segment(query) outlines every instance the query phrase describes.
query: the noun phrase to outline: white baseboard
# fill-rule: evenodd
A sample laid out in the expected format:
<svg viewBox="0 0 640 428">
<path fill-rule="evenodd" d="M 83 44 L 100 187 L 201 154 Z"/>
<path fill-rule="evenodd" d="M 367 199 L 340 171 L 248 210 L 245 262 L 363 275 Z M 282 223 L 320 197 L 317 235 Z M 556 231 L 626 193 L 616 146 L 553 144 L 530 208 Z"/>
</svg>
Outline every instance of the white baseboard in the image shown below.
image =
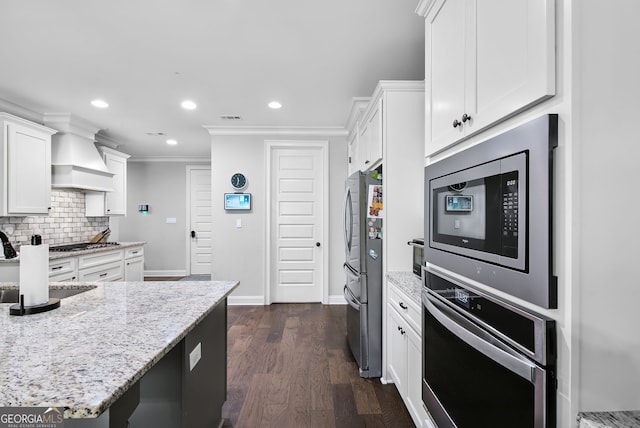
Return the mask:
<svg viewBox="0 0 640 428">
<path fill-rule="evenodd" d="M 145 270 L 144 272 L 144 276 L 147 277 L 159 277 L 180 276 L 185 276 L 187 275 L 186 270 Z"/>
<path fill-rule="evenodd" d="M 340 295 L 330 295 L 328 300 L 328 304 L 331 305 L 340 305 L 347 304 L 347 303 L 343 294 L 338 294 Z"/>
<path fill-rule="evenodd" d="M 262 306 L 265 304 L 264 300 L 264 296 L 235 296 L 231 295 L 227 297 L 227 301 L 228 305 L 243 305 L 258 306 Z"/>
</svg>

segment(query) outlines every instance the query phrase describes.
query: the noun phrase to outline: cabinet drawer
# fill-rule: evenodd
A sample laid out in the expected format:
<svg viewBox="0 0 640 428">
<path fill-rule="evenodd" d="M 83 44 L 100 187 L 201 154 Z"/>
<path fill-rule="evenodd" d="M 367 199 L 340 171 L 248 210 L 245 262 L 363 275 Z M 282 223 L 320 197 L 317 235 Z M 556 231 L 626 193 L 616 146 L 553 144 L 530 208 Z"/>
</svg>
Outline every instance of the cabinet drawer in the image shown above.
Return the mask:
<svg viewBox="0 0 640 428">
<path fill-rule="evenodd" d="M 56 277 L 63 274 L 75 273 L 77 267 L 76 258 L 68 258 L 66 259 L 54 260 L 49 262 L 49 275 L 50 279 L 56 276 Z"/>
<path fill-rule="evenodd" d="M 122 263 L 119 261 L 111 263 L 84 269 L 79 271 L 79 281 L 117 281 L 122 280 Z"/>
<path fill-rule="evenodd" d="M 78 281 L 78 274 L 74 271 L 70 271 L 72 272 L 67 272 L 52 274 L 49 275 L 49 281 L 52 282 L 73 282 Z"/>
<path fill-rule="evenodd" d="M 412 299 L 390 282 L 388 282 L 389 286 L 388 293 L 388 302 L 407 322 L 415 331 L 421 334 L 421 308 L 419 304 Z"/>
<path fill-rule="evenodd" d="M 133 248 L 129 248 L 124 250 L 125 252 L 125 259 L 129 259 L 135 257 L 139 257 L 143 255 L 144 254 L 143 247 L 135 247 Z"/>
<path fill-rule="evenodd" d="M 78 269 L 83 269 L 106 264 L 118 261 L 120 263 L 123 259 L 123 253 L 122 249 L 117 251 L 111 251 L 85 255 L 79 257 L 78 262 Z"/>
</svg>

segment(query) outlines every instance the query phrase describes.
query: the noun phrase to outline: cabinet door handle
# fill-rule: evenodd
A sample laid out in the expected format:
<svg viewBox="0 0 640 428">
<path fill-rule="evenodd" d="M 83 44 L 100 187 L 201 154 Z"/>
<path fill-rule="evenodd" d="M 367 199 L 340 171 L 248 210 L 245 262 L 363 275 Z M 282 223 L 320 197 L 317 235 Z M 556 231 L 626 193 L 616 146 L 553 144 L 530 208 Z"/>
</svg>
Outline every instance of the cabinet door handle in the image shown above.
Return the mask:
<svg viewBox="0 0 640 428">
<path fill-rule="evenodd" d="M 136 251 L 132 251 L 131 254 L 137 254 L 138 253 L 137 249 Z"/>
<path fill-rule="evenodd" d="M 454 128 L 457 128 L 458 126 L 462 126 L 462 122 L 461 122 L 456 119 L 455 119 L 452 124 Z"/>
<path fill-rule="evenodd" d="M 364 163 L 365 165 L 370 163 L 369 159 L 368 161 L 367 159 Z"/>
<path fill-rule="evenodd" d="M 407 307 L 403 302 L 400 302 L 399 305 L 402 309 L 406 310 L 408 309 L 408 305 Z"/>
<path fill-rule="evenodd" d="M 464 123 L 471 120 L 472 118 L 472 117 L 468 115 L 465 113 L 464 115 L 463 113 L 462 119 L 461 117 L 463 123 Z"/>
<path fill-rule="evenodd" d="M 56 267 L 52 267 L 51 270 L 54 271 L 59 270 L 63 268 L 63 266 L 54 266 Z"/>
<path fill-rule="evenodd" d="M 99 277 L 102 278 L 107 276 L 109 274 L 105 272 L 105 273 L 100 274 Z"/>
</svg>

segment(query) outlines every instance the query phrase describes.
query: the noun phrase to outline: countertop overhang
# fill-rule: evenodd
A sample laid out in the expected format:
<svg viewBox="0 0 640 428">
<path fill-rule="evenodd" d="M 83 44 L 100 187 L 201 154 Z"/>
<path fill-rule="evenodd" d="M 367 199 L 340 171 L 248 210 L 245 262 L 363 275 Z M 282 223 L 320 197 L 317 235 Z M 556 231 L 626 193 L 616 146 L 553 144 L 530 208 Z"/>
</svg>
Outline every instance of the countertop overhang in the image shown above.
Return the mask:
<svg viewBox="0 0 640 428">
<path fill-rule="evenodd" d="M 0 304 L 0 406 L 21 407 L 65 407 L 64 418 L 95 418 L 106 410 L 182 339 L 239 285 L 238 281 L 151 281 L 147 282 L 75 283 L 51 283 L 51 287 L 97 286 L 96 288 L 61 300 L 61 307 L 50 312 L 26 316 L 9 316 L 9 304 Z M 17 283 L 0 283 L 0 288 L 18 287 Z"/>
</svg>

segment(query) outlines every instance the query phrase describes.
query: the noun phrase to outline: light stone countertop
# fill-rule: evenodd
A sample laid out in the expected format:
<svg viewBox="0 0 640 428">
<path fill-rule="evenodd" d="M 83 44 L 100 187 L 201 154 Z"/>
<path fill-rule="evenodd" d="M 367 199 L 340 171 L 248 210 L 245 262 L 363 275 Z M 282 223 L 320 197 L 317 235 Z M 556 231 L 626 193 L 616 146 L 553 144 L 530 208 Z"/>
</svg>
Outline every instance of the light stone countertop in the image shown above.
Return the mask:
<svg viewBox="0 0 640 428">
<path fill-rule="evenodd" d="M 578 428 L 623 428 L 640 427 L 640 411 L 618 411 L 614 412 L 586 412 L 578 414 Z"/>
<path fill-rule="evenodd" d="M 147 243 L 143 241 L 136 241 L 134 242 L 119 242 L 119 245 L 116 245 L 99 248 L 76 251 L 62 252 L 57 252 L 49 251 L 49 260 L 53 260 L 84 255 L 89 254 L 110 251 L 114 251 L 143 245 Z M 20 259 L 18 251 L 18 257 L 10 259 L 5 259 L 4 257 L 0 257 L 0 263 L 5 263 L 9 264 L 14 263 L 18 263 Z M 58 245 L 66 245 L 64 244 L 55 244 Z"/>
<path fill-rule="evenodd" d="M 412 272 L 388 272 L 387 277 L 393 284 L 397 286 L 419 305 L 421 304 L 421 297 L 422 283 L 421 279 Z"/>
<path fill-rule="evenodd" d="M 25 316 L 13 316 L 9 314 L 10 303 L 0 305 L 0 406 L 47 406 L 65 408 L 64 418 L 95 418 L 108 408 L 182 339 L 239 285 L 238 281 L 167 281 L 163 282 L 119 282 L 51 283 L 52 288 L 77 288 L 81 286 L 96 286 L 90 290 L 61 300 L 60 308 L 44 313 Z M 0 288 L 16 288 L 17 283 L 0 283 Z"/>
</svg>

